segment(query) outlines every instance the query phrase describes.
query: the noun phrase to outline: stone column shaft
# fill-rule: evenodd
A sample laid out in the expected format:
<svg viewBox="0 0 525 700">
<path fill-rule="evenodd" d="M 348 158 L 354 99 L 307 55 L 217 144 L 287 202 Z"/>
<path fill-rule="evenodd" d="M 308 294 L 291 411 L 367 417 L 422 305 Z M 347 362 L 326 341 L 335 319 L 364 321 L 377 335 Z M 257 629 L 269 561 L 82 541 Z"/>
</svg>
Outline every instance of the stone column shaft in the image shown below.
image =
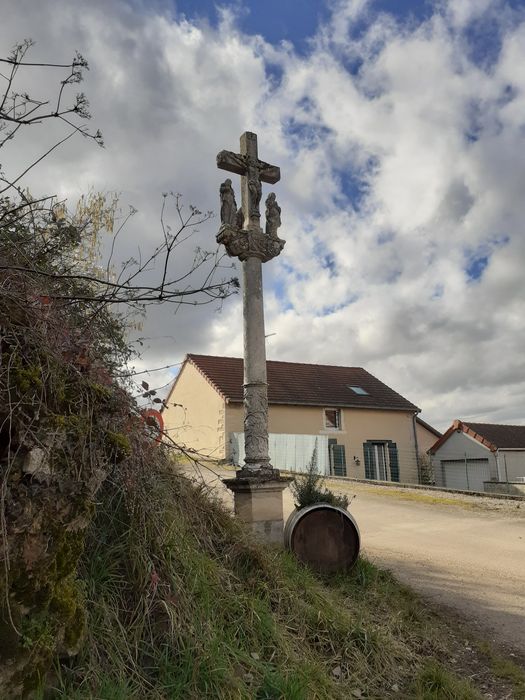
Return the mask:
<svg viewBox="0 0 525 700">
<path fill-rule="evenodd" d="M 256 257 L 249 257 L 242 263 L 243 271 L 243 309 L 244 331 L 244 409 L 245 469 L 266 471 L 271 470 L 268 448 L 268 412 L 264 314 L 262 278 L 262 261 Z"/>
</svg>

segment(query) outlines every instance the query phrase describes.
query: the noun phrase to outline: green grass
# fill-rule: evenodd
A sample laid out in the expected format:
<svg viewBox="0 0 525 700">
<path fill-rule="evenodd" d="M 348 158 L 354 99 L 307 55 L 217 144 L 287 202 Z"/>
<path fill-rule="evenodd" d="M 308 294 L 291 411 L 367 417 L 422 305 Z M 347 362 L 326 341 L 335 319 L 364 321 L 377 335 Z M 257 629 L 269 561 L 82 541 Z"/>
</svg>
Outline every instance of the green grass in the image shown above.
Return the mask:
<svg viewBox="0 0 525 700">
<path fill-rule="evenodd" d="M 436 661 L 429 661 L 423 668 L 418 675 L 413 687 L 415 696 L 421 700 L 481 700 L 482 696 L 467 682 L 459 678 L 446 669 Z"/>
<path fill-rule="evenodd" d="M 361 557 L 350 574 L 320 580 L 284 551 L 258 545 L 226 511 L 201 488 L 197 488 L 182 477 L 164 470 L 150 474 L 130 492 L 114 484 L 106 486 L 86 547 L 81 574 L 88 605 L 88 635 L 81 655 L 59 669 L 52 698 L 118 700 L 125 698 L 158 699 L 343 700 L 358 692 L 365 698 L 457 698 L 466 700 L 479 697 L 469 681 L 453 675 L 446 668 L 450 642 L 447 626 L 408 589 Z"/>
<path fill-rule="evenodd" d="M 349 492 L 353 493 L 362 489 L 370 491 L 373 490 L 374 495 L 388 498 L 405 500 L 433 505 L 446 505 L 470 509 L 483 509 L 486 505 L 483 498 L 479 498 L 476 502 L 472 496 L 470 500 L 461 497 L 463 494 L 457 494 L 456 497 L 451 497 L 438 493 L 434 494 L 430 493 L 420 492 L 416 490 L 405 489 L 386 486 L 384 487 L 351 482 L 347 483 L 327 480 L 328 485 L 337 492 Z"/>
<path fill-rule="evenodd" d="M 478 647 L 482 655 L 487 658 L 493 673 L 496 677 L 506 680 L 512 685 L 513 691 L 513 696 L 515 700 L 525 700 L 525 671 L 516 664 L 512 659 L 503 656 L 497 652 L 486 642 L 481 642 Z"/>
</svg>

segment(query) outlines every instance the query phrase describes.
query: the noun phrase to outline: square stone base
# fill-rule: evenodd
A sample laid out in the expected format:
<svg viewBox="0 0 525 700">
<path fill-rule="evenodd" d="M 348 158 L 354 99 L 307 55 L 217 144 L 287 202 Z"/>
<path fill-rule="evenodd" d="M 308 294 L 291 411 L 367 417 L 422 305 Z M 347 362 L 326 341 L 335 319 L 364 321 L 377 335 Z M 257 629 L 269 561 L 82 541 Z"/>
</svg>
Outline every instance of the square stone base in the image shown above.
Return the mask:
<svg viewBox="0 0 525 700">
<path fill-rule="evenodd" d="M 284 520 L 283 515 L 283 493 L 293 478 L 279 477 L 272 479 L 262 480 L 255 476 L 224 479 L 223 483 L 234 493 L 234 507 L 236 516 L 248 525 L 257 537 L 267 543 L 283 545 Z"/>
</svg>

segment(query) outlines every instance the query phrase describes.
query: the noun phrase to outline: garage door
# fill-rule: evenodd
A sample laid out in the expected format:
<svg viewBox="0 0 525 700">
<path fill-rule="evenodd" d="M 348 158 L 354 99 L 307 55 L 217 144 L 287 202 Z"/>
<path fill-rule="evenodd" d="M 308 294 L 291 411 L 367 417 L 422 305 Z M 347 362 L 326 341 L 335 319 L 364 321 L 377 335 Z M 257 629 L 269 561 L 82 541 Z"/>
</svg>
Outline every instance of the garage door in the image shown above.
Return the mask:
<svg viewBox="0 0 525 700">
<path fill-rule="evenodd" d="M 441 460 L 441 485 L 447 488 L 484 492 L 484 481 L 490 481 L 489 459 L 485 458 L 479 459 Z"/>
</svg>

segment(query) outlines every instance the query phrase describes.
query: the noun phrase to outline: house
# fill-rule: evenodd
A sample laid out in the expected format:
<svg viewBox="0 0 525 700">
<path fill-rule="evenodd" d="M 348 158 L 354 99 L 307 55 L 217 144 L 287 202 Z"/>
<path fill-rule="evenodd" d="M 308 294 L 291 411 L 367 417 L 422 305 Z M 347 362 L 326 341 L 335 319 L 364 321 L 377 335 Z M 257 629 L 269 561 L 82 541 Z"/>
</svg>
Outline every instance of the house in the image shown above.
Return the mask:
<svg viewBox="0 0 525 700">
<path fill-rule="evenodd" d="M 436 485 L 464 490 L 481 491 L 498 490 L 489 482 L 525 482 L 525 426 L 467 422 L 456 419 L 451 426 L 430 449 Z"/>
<path fill-rule="evenodd" d="M 418 416 L 416 418 L 416 432 L 418 448 L 418 454 L 421 455 L 426 454 L 435 443 L 437 439 L 441 438 L 442 433 L 437 430 Z"/>
<path fill-rule="evenodd" d="M 274 466 L 281 469 L 304 470 L 315 455 L 319 470 L 323 473 L 392 481 L 419 482 L 418 451 L 434 443 L 438 432 L 417 418 L 419 408 L 361 368 L 267 361 L 269 412 L 270 456 Z M 166 400 L 168 406 L 163 411 L 165 427 L 176 442 L 210 457 L 239 464 L 243 464 L 243 359 L 235 358 L 188 354 Z"/>
</svg>

